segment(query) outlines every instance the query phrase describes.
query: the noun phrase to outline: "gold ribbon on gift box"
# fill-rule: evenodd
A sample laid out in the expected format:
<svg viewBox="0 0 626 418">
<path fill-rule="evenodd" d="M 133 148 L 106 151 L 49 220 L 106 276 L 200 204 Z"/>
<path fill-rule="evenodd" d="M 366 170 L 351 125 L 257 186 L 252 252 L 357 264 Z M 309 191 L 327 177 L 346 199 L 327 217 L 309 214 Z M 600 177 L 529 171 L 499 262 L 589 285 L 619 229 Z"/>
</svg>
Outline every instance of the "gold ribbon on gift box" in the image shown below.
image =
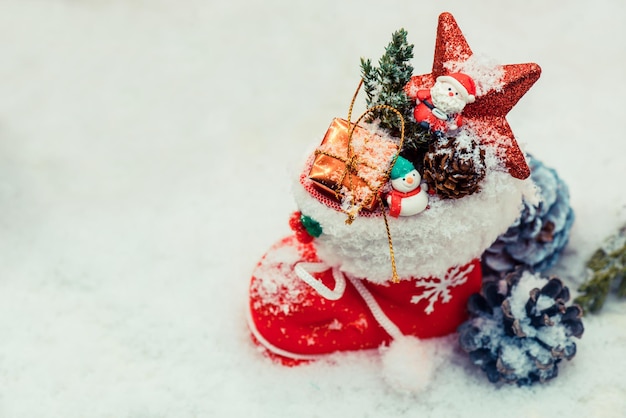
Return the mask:
<svg viewBox="0 0 626 418">
<path fill-rule="evenodd" d="M 385 140 L 361 127 L 352 125 L 348 120 L 335 118 L 329 127 L 321 144 L 315 152 L 315 158 L 308 177 L 320 188 L 332 194 L 338 201 L 349 200 L 351 209 L 345 209 L 349 213 L 356 212 L 362 208 L 370 211 L 374 210 L 378 202 L 376 198 L 376 192 L 379 187 L 386 182 L 385 175 L 386 165 L 390 162 L 397 152 L 397 143 Z M 345 155 L 351 151 L 351 156 Z"/>
<path fill-rule="evenodd" d="M 387 182 L 404 143 L 405 123 L 403 116 L 397 109 L 387 105 L 378 105 L 370 108 L 360 115 L 356 122 L 352 123 L 351 118 L 354 104 L 359 91 L 363 83 L 362 78 L 352 98 L 347 119 L 334 118 L 320 146 L 315 152 L 315 158 L 308 177 L 320 188 L 333 194 L 338 201 L 344 198 L 350 199 L 349 210 L 343 209 L 347 215 L 346 224 L 351 224 L 361 209 L 373 210 L 380 203 L 389 243 L 392 271 L 392 281 L 399 281 L 396 268 L 391 235 L 380 191 Z M 398 146 L 393 142 L 384 140 L 379 136 L 358 125 L 371 112 L 384 109 L 391 111 L 399 116 L 401 123 L 400 142 Z M 374 158 L 367 158 L 376 155 L 383 155 L 383 159 L 390 160 L 388 167 L 379 167 L 373 163 Z M 353 142 L 354 136 L 367 137 L 360 145 L 360 154 L 355 152 Z M 345 155 L 340 155 L 339 151 L 345 150 Z"/>
<path fill-rule="evenodd" d="M 347 120 L 338 118 L 333 120 L 321 144 L 315 152 L 315 158 L 308 176 L 319 188 L 333 194 L 337 200 L 349 199 L 348 210 L 343 209 L 348 215 L 347 224 L 351 223 L 361 209 L 374 210 L 379 200 L 381 188 L 386 184 L 404 142 L 404 118 L 398 110 L 388 105 L 378 105 L 368 109 L 352 124 L 351 117 L 355 100 L 363 83 L 362 79 L 352 99 L 348 114 Z M 384 109 L 394 112 L 401 120 L 400 144 L 385 140 L 378 135 L 358 125 L 369 113 Z M 355 136 L 359 138 L 357 153 L 353 144 Z"/>
</svg>

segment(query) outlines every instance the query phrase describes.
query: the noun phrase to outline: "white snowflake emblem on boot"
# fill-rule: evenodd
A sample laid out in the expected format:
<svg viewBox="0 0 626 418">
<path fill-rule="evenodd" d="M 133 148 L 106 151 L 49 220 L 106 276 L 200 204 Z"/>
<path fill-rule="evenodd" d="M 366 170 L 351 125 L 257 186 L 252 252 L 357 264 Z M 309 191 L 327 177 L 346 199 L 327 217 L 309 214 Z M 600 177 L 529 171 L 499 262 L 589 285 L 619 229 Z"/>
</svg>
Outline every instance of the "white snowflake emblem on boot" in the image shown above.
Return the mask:
<svg viewBox="0 0 626 418">
<path fill-rule="evenodd" d="M 414 295 L 411 299 L 411 303 L 416 304 L 423 300 L 427 300 L 429 302 L 425 310 L 425 314 L 431 314 L 434 310 L 434 305 L 437 300 L 441 299 L 442 304 L 448 303 L 452 298 L 450 293 L 450 289 L 464 284 L 467 282 L 469 274 L 473 271 L 475 265 L 470 265 L 466 270 L 461 271 L 462 267 L 455 267 L 449 270 L 443 278 L 425 279 L 416 280 L 416 287 L 424 288 L 423 292 L 418 295 Z"/>
</svg>

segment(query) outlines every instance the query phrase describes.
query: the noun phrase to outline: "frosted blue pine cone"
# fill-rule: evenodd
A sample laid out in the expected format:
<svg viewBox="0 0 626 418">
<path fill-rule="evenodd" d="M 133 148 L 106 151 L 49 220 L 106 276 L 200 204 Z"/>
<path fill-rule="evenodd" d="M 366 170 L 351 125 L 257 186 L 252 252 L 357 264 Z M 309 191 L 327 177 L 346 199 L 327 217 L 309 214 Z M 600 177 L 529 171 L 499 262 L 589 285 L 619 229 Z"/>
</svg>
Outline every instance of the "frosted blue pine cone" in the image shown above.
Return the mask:
<svg viewBox="0 0 626 418">
<path fill-rule="evenodd" d="M 482 369 L 492 383 L 515 383 L 520 386 L 530 385 L 536 382 L 544 382 L 556 377 L 558 373 L 558 364 L 564 359 L 570 360 L 576 355 L 576 345 L 572 338 L 580 338 L 585 330 L 581 321 L 582 309 L 579 305 L 565 306 L 570 297 L 569 290 L 558 278 L 545 279 L 540 277 L 538 273 L 518 270 L 497 281 L 484 282 L 481 294 L 473 294 L 467 303 L 471 318 L 458 328 L 460 344 L 463 350 L 468 353 L 472 363 Z"/>
<path fill-rule="evenodd" d="M 536 185 L 540 195 L 540 202 L 536 206 L 524 201 L 520 217 L 483 254 L 482 259 L 483 268 L 487 274 L 512 272 L 518 265 L 538 272 L 545 271 L 556 263 L 561 252 L 568 242 L 570 230 L 574 220 L 574 213 L 570 205 L 568 186 L 559 177 L 555 170 L 544 165 L 541 161 L 529 156 L 529 164 L 531 171 L 531 178 Z"/>
</svg>

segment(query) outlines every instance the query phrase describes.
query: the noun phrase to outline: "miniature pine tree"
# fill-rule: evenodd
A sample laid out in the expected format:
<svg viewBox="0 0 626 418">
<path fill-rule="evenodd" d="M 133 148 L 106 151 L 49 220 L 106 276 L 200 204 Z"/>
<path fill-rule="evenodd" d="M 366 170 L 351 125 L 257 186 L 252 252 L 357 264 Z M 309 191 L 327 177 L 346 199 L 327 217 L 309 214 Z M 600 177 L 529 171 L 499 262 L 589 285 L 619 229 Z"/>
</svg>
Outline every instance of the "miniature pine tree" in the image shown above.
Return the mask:
<svg viewBox="0 0 626 418">
<path fill-rule="evenodd" d="M 619 297 L 626 297 L 626 226 L 620 229 L 617 234 L 609 238 L 603 247 L 597 250 L 589 260 L 587 266 L 591 272 L 591 279 L 580 287 L 579 291 L 584 292 L 576 300 L 576 302 L 591 312 L 598 312 L 604 304 L 607 296 L 613 286 L 614 283 L 618 283 L 616 292 Z"/>
<path fill-rule="evenodd" d="M 427 142 L 430 138 L 425 136 L 423 131 L 415 121 L 413 117 L 413 104 L 404 91 L 405 86 L 412 76 L 413 68 L 409 61 L 413 58 L 413 45 L 407 43 L 407 30 L 402 29 L 392 34 L 392 39 L 386 48 L 384 54 L 380 59 L 378 68 L 374 67 L 370 59 L 361 58 L 361 67 L 368 108 L 382 104 L 390 106 L 396 109 L 403 115 L 405 122 L 405 147 L 410 148 L 420 146 L 427 149 Z M 386 130 L 393 136 L 400 136 L 401 122 L 396 114 L 389 110 L 384 109 L 373 112 L 370 121 L 379 118 L 380 127 Z"/>
</svg>

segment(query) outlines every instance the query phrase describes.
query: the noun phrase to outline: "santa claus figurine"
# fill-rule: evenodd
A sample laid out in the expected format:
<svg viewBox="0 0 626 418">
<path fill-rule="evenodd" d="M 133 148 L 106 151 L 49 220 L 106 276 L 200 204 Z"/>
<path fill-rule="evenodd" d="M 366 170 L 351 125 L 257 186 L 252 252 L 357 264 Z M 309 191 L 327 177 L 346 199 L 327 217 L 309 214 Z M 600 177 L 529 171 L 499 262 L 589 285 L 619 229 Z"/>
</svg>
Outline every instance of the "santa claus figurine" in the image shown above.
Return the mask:
<svg viewBox="0 0 626 418">
<path fill-rule="evenodd" d="M 432 88 L 418 90 L 416 97 L 416 106 L 414 110 L 414 118 L 418 124 L 436 134 L 441 134 L 446 133 L 449 129 L 454 130 L 459 128 L 462 124 L 461 113 L 465 106 L 475 101 L 476 88 L 474 80 L 469 76 L 463 73 L 453 73 L 446 75 L 437 77 L 436 81 Z"/>
</svg>

